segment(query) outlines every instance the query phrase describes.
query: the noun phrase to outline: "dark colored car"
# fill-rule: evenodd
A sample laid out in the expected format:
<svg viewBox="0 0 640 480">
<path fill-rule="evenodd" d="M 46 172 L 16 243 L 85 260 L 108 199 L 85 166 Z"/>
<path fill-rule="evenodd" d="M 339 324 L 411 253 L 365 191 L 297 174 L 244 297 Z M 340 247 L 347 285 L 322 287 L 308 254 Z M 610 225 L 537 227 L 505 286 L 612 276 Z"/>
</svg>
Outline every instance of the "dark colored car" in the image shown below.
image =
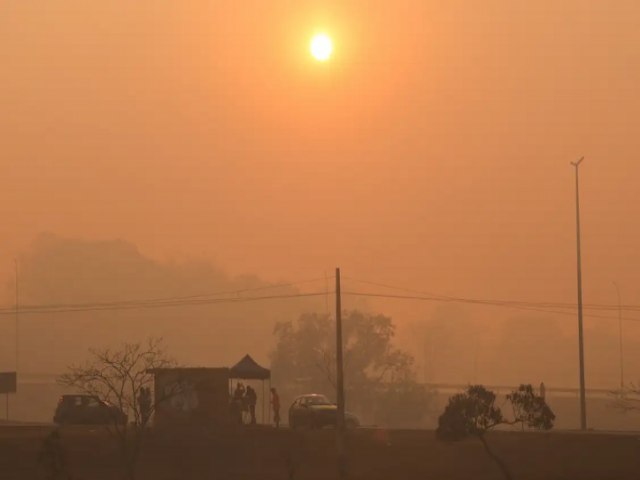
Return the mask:
<svg viewBox="0 0 640 480">
<path fill-rule="evenodd" d="M 291 428 L 295 429 L 303 427 L 312 428 L 322 428 L 328 426 L 335 426 L 337 422 L 337 406 L 329 400 L 326 396 L 319 394 L 308 394 L 297 397 L 289 409 L 289 424 Z M 358 419 L 353 413 L 345 412 L 345 424 L 347 428 L 357 428 L 360 424 Z"/>
<path fill-rule="evenodd" d="M 55 423 L 60 425 L 67 424 L 80 424 L 103 425 L 117 423 L 123 424 L 127 422 L 127 415 L 118 408 L 100 399 L 96 396 L 88 395 L 63 395 L 59 400 L 53 419 Z"/>
</svg>

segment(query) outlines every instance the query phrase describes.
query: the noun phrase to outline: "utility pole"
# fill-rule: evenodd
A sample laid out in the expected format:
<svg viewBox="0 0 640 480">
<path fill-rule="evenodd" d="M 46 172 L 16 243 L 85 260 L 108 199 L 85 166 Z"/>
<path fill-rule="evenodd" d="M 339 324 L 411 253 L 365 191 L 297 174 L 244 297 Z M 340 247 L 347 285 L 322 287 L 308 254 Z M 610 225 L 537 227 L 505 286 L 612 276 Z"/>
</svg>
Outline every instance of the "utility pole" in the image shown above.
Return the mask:
<svg viewBox="0 0 640 480">
<path fill-rule="evenodd" d="M 19 365 L 19 286 L 18 267 L 18 263 L 16 258 L 14 258 L 15 287 L 15 361 L 16 383 L 17 381 L 17 373 Z M 9 421 L 9 394 L 7 391 L 6 396 L 6 420 Z"/>
<path fill-rule="evenodd" d="M 580 208 L 579 205 L 579 166 L 584 159 L 582 156 L 577 162 L 570 162 L 575 167 L 576 199 L 576 223 L 577 245 L 577 285 L 578 307 L 578 322 L 579 344 L 579 371 L 580 393 L 580 422 L 582 430 L 587 430 L 586 404 L 585 387 L 584 354 L 583 323 L 582 275 L 581 254 Z"/>
<path fill-rule="evenodd" d="M 341 293 L 340 276 L 340 269 L 336 267 L 336 359 L 337 363 L 336 376 L 337 402 L 337 419 L 336 430 L 337 434 L 338 472 L 341 479 L 346 477 L 346 466 L 345 443 L 344 439 L 345 421 L 344 415 L 345 411 L 344 379 L 343 372 L 343 356 L 342 323 Z"/>
<path fill-rule="evenodd" d="M 618 284 L 614 281 L 613 283 L 616 288 L 618 301 L 619 332 L 619 345 L 620 367 L 620 385 L 621 391 L 624 390 L 624 377 L 623 354 L 623 335 L 622 314 L 622 310 L 620 290 Z"/>
<path fill-rule="evenodd" d="M 16 374 L 17 374 L 19 363 L 19 286 L 18 267 L 18 263 L 16 258 L 14 258 L 15 280 L 15 364 Z"/>
</svg>

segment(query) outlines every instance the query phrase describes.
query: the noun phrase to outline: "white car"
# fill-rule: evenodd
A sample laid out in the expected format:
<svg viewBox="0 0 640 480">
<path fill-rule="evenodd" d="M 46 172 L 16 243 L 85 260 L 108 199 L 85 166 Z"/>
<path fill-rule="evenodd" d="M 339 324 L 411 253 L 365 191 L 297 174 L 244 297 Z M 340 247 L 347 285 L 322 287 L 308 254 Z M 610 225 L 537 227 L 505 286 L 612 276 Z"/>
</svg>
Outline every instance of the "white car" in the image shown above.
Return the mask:
<svg viewBox="0 0 640 480">
<path fill-rule="evenodd" d="M 337 405 L 321 394 L 306 394 L 296 398 L 289 410 L 289 424 L 291 428 L 295 429 L 303 427 L 312 428 L 322 428 L 328 426 L 336 426 L 337 420 Z M 345 426 L 348 428 L 357 428 L 360 424 L 358 418 L 353 414 L 349 412 L 345 412 Z"/>
</svg>

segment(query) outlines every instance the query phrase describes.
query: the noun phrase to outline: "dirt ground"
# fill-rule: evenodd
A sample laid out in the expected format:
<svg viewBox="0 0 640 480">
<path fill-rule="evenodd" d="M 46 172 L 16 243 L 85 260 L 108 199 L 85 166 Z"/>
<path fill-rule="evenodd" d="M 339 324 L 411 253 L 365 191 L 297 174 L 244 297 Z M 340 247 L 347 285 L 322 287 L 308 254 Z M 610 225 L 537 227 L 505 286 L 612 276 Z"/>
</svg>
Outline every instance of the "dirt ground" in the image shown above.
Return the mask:
<svg viewBox="0 0 640 480">
<path fill-rule="evenodd" d="M 155 431 L 149 435 L 139 465 L 137 478 L 141 480 L 242 479 L 336 479 L 335 431 L 295 432 L 262 427 L 222 431 L 195 429 Z M 516 479 L 636 479 L 640 470 L 640 437 L 631 434 L 577 433 L 560 432 L 544 433 L 495 432 L 488 437 L 496 453 L 504 459 Z M 479 442 L 473 439 L 451 444 L 437 442 L 433 431 L 421 430 L 392 430 L 360 429 L 349 433 L 347 441 L 349 478 L 362 480 L 385 479 L 502 479 L 497 466 L 488 458 Z M 99 427 L 69 427 L 61 430 L 62 443 L 73 480 L 116 480 L 122 477 L 117 452 L 109 435 Z M 38 453 L 51 426 L 0 426 L 0 479 L 5 480 L 28 480 L 45 478 L 38 464 Z"/>
</svg>

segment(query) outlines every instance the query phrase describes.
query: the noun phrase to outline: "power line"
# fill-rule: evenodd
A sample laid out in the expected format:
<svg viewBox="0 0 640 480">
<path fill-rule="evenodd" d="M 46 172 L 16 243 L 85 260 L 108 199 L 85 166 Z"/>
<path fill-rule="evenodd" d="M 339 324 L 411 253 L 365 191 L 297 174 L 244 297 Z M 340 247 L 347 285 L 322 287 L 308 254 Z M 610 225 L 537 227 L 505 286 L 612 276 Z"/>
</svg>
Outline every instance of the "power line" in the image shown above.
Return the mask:
<svg viewBox="0 0 640 480">
<path fill-rule="evenodd" d="M 325 296 L 336 293 L 327 289 L 321 292 L 300 293 L 254 296 L 238 296 L 244 293 L 295 286 L 301 284 L 328 280 L 328 277 L 243 289 L 204 294 L 111 302 L 37 305 L 21 305 L 21 314 L 43 314 L 146 309 L 241 303 L 269 300 Z M 574 312 L 566 310 L 575 309 L 574 305 L 549 302 L 532 302 L 470 298 L 441 295 L 375 282 L 346 277 L 347 280 L 379 287 L 412 293 L 411 295 L 355 291 L 342 291 L 343 295 L 386 299 L 457 303 L 498 307 L 560 315 L 573 316 Z M 0 309 L 0 315 L 15 315 L 15 308 L 7 307 Z M 617 317 L 593 314 L 589 314 L 585 317 L 600 319 L 617 319 Z M 606 310 L 607 305 L 591 305 L 594 309 Z M 626 321 L 640 322 L 638 318 L 622 318 Z M 629 310 L 640 309 L 636 306 L 630 306 Z"/>
<path fill-rule="evenodd" d="M 162 297 L 154 299 L 148 299 L 143 301 L 154 301 L 177 300 L 197 298 L 227 295 L 237 295 L 242 293 L 289 287 L 297 286 L 299 285 L 326 280 L 326 278 L 334 278 L 333 276 L 329 277 L 321 277 L 312 279 L 276 284 L 250 288 L 231 290 L 216 292 L 217 293 L 199 294 L 179 297 Z"/>
<path fill-rule="evenodd" d="M 190 299 L 171 301 L 164 301 L 160 303 L 133 302 L 109 304 L 81 304 L 72 308 L 57 306 L 46 308 L 42 306 L 26 306 L 21 309 L 22 314 L 70 313 L 81 312 L 146 309 L 178 307 L 240 303 L 269 300 L 323 296 L 334 293 L 325 291 L 319 292 L 286 294 L 251 297 L 219 298 Z M 388 294 L 370 292 L 344 291 L 342 295 L 405 300 L 460 303 L 509 308 L 550 314 L 573 315 L 571 312 L 531 306 L 524 306 L 510 303 L 474 300 L 451 297 L 447 298 L 431 296 Z M 586 317 L 601 319 L 617 319 L 617 317 L 590 314 Z M 10 309 L 0 310 L 0 315 L 12 315 L 15 311 Z M 640 321 L 640 319 L 630 318 L 623 318 L 627 321 Z"/>
<path fill-rule="evenodd" d="M 357 279 L 349 277 L 343 277 L 347 280 L 374 286 L 426 296 L 432 297 L 434 299 L 473 303 L 493 305 L 518 306 L 541 308 L 554 308 L 575 310 L 577 305 L 569 303 L 547 302 L 516 301 L 510 300 L 480 299 L 450 296 L 401 287 L 375 282 Z M 640 305 L 624 305 L 592 304 L 584 305 L 585 309 L 598 310 L 615 310 L 640 311 Z"/>
<path fill-rule="evenodd" d="M 229 303 L 242 303 L 265 300 L 287 299 L 307 297 L 322 296 L 326 295 L 326 292 L 320 292 L 289 294 L 274 295 L 255 297 L 245 297 L 191 300 L 157 303 L 152 303 L 105 305 L 87 305 L 75 308 L 48 308 L 50 309 L 25 307 L 21 308 L 21 314 L 69 313 L 79 312 L 102 311 L 125 310 L 162 308 L 172 307 L 191 306 L 207 305 Z M 0 315 L 10 315 L 15 312 L 11 310 L 0 310 Z"/>
<path fill-rule="evenodd" d="M 554 310 L 542 308 L 522 306 L 514 304 L 506 304 L 502 302 L 498 302 L 471 300 L 456 298 L 445 298 L 408 295 L 389 294 L 349 291 L 343 291 L 342 294 L 348 296 L 372 297 L 402 300 L 411 300 L 443 302 L 474 304 L 489 306 L 511 308 L 521 310 L 534 311 L 551 314 L 567 315 L 574 316 L 572 312 Z M 619 318 L 617 317 L 591 314 L 584 317 L 612 320 Z M 623 318 L 627 321 L 631 321 L 640 322 L 640 319 L 632 318 Z"/>
<path fill-rule="evenodd" d="M 213 293 L 184 296 L 163 297 L 147 299 L 103 302 L 57 304 L 23 305 L 21 309 L 21 313 L 48 313 L 62 311 L 83 311 L 109 309 L 121 309 L 136 308 L 169 306 L 197 304 L 202 303 L 216 303 L 210 301 L 217 300 L 226 300 L 229 298 L 209 298 L 212 297 L 220 297 L 226 295 L 238 295 L 249 292 L 253 292 L 279 288 L 290 287 L 323 280 L 327 277 L 312 279 L 243 289 L 222 291 Z M 16 312 L 14 308 L 6 307 L 0 309 L 0 315 L 7 314 L 11 312 Z M 231 299 L 240 299 L 248 297 L 240 297 L 236 296 Z M 269 297 L 259 297 L 262 298 L 271 298 Z"/>
</svg>

